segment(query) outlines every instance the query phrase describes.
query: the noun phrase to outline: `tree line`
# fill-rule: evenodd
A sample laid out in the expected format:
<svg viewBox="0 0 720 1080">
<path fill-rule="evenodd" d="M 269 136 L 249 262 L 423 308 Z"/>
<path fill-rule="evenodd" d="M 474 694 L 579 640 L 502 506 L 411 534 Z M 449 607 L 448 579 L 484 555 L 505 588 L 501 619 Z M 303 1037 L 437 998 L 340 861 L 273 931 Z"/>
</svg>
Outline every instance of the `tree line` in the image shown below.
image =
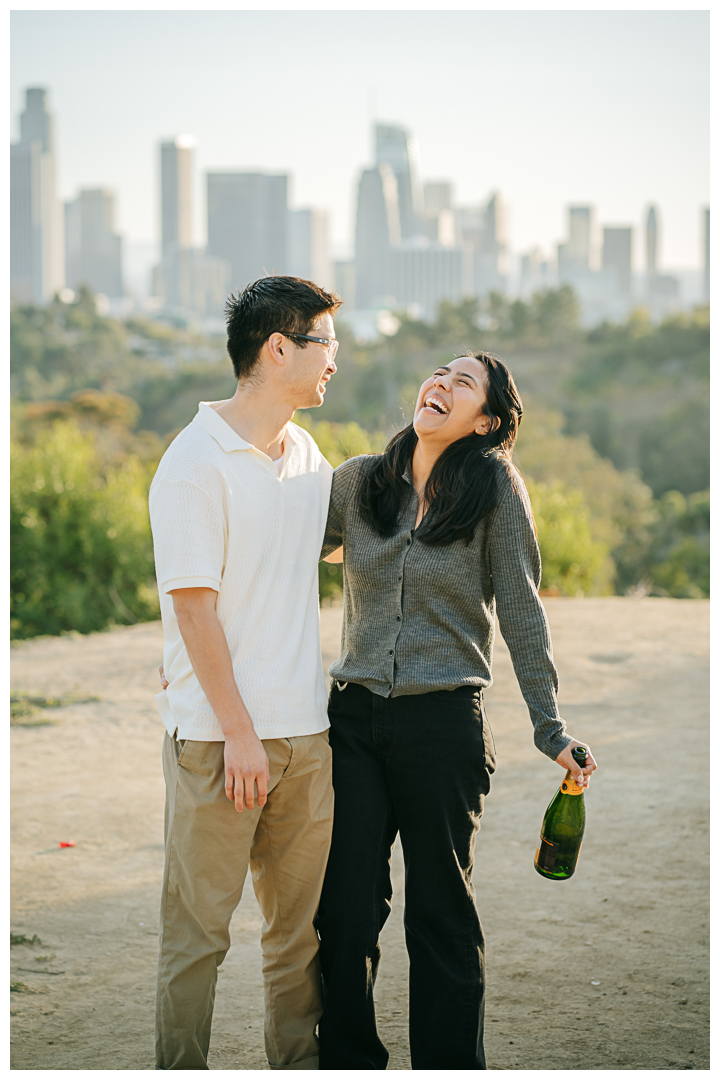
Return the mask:
<svg viewBox="0 0 720 1080">
<path fill-rule="evenodd" d="M 355 454 L 379 452 L 393 433 L 411 419 L 418 387 L 430 370 L 453 355 L 487 350 L 503 357 L 512 369 L 526 406 L 514 458 L 530 489 L 543 557 L 543 590 L 562 595 L 648 594 L 695 598 L 709 595 L 709 318 L 707 308 L 674 317 L 655 327 L 639 309 L 625 323 L 582 330 L 575 295 L 567 287 L 509 303 L 501 296 L 443 306 L 432 325 L 399 315 L 397 334 L 369 344 L 356 343 L 338 317 L 339 363 L 322 410 L 296 413 L 333 466 Z M 232 395 L 234 384 L 222 337 L 209 338 L 190 328 L 139 319 L 123 322 L 99 316 L 91 294 L 82 291 L 74 303 L 14 308 L 11 314 L 12 467 L 11 488 L 11 634 L 16 637 L 95 629 L 158 617 L 147 503 L 149 483 L 164 448 L 195 413 L 198 400 L 214 400 Z M 341 569 L 320 565 L 321 597 L 341 594 Z"/>
</svg>

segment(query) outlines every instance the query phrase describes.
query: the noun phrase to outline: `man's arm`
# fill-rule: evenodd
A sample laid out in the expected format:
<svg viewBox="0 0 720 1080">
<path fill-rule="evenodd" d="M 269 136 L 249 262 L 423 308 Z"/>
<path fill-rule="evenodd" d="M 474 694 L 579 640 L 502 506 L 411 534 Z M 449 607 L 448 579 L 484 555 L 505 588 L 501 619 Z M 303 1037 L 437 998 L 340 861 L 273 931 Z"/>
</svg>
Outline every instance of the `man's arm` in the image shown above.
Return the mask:
<svg viewBox="0 0 720 1080">
<path fill-rule="evenodd" d="M 225 790 L 228 798 L 235 803 L 236 810 L 241 813 L 245 805 L 249 810 L 255 806 L 255 786 L 257 786 L 257 805 L 263 807 L 267 800 L 267 789 L 270 778 L 268 759 L 261 741 L 257 735 L 236 683 L 226 637 L 216 611 L 217 592 L 210 588 L 197 587 L 172 590 L 171 594 L 180 632 L 196 675 L 224 734 Z"/>
</svg>

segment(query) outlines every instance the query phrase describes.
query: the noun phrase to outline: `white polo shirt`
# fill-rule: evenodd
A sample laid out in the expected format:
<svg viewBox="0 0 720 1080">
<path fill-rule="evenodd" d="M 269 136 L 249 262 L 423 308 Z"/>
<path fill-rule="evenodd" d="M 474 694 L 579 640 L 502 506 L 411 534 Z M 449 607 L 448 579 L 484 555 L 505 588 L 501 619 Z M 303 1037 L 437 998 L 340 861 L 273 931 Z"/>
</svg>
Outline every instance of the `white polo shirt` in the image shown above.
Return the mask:
<svg viewBox="0 0 720 1080">
<path fill-rule="evenodd" d="M 280 738 L 318 733 L 328 728 L 326 693 L 322 670 L 319 628 L 318 567 L 331 489 L 332 469 L 309 434 L 294 424 L 288 424 L 281 467 L 244 440 L 214 410 L 223 402 L 201 403 L 194 419 L 175 439 L 162 458 L 150 489 L 149 503 L 165 642 L 163 665 L 170 686 L 156 698 L 167 731 L 181 739 L 223 741 L 224 735 L 194 672 L 176 621 L 170 590 L 191 587 L 210 587 L 218 592 L 217 612 L 228 642 L 237 686 L 260 738 Z"/>
</svg>

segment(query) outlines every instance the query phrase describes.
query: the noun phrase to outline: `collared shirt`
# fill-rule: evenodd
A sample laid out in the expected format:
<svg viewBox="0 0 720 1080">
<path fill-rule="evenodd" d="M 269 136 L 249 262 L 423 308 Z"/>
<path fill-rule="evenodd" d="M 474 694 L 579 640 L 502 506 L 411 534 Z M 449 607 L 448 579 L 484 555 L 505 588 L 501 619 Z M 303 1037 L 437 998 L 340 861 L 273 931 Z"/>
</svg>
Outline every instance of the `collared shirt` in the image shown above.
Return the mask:
<svg viewBox="0 0 720 1080">
<path fill-rule="evenodd" d="M 541 576 L 541 565 L 528 494 L 519 473 L 506 458 L 499 458 L 498 506 L 479 525 L 470 544 L 461 539 L 445 546 L 428 545 L 415 535 L 417 496 L 407 473 L 407 494 L 394 535 L 384 538 L 360 516 L 357 503 L 358 483 L 373 459 L 367 455 L 346 461 L 334 474 L 323 556 L 344 545 L 344 612 L 341 655 L 330 667 L 330 673 L 338 682 L 358 682 L 380 696 L 400 696 L 452 689 L 464 685 L 490 687 L 496 612 L 533 725 L 535 744 L 553 760 L 570 741 L 557 709 L 557 680 L 547 619 L 538 592 Z"/>
<path fill-rule="evenodd" d="M 192 740 L 221 741 L 224 735 L 195 674 L 178 627 L 170 592 L 180 588 L 207 587 L 218 592 L 216 610 L 228 641 L 236 683 L 260 738 L 279 738 L 318 733 L 328 728 L 326 695 L 321 662 L 317 571 L 333 472 L 308 433 L 292 423 L 288 425 L 280 468 L 266 455 L 240 437 L 215 410 L 223 402 L 201 403 L 193 421 L 179 434 L 163 456 L 150 489 L 150 512 L 165 642 L 164 669 L 170 685 L 156 699 L 168 732 Z"/>
</svg>

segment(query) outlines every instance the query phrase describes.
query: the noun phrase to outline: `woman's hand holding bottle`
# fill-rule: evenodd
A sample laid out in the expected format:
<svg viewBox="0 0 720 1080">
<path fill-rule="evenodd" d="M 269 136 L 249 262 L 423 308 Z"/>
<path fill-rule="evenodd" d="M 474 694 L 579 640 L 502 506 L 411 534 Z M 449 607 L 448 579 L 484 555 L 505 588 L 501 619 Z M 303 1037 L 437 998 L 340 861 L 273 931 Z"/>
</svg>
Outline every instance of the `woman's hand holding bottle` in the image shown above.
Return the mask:
<svg viewBox="0 0 720 1080">
<path fill-rule="evenodd" d="M 589 787 L 590 775 L 597 768 L 597 764 L 591 753 L 587 742 L 573 739 L 557 757 L 556 762 L 561 765 L 563 769 L 570 770 L 573 778 L 578 785 L 585 788 Z M 572 756 L 572 749 L 578 746 L 584 746 L 588 752 L 587 760 L 585 766 L 581 768 Z"/>
</svg>

